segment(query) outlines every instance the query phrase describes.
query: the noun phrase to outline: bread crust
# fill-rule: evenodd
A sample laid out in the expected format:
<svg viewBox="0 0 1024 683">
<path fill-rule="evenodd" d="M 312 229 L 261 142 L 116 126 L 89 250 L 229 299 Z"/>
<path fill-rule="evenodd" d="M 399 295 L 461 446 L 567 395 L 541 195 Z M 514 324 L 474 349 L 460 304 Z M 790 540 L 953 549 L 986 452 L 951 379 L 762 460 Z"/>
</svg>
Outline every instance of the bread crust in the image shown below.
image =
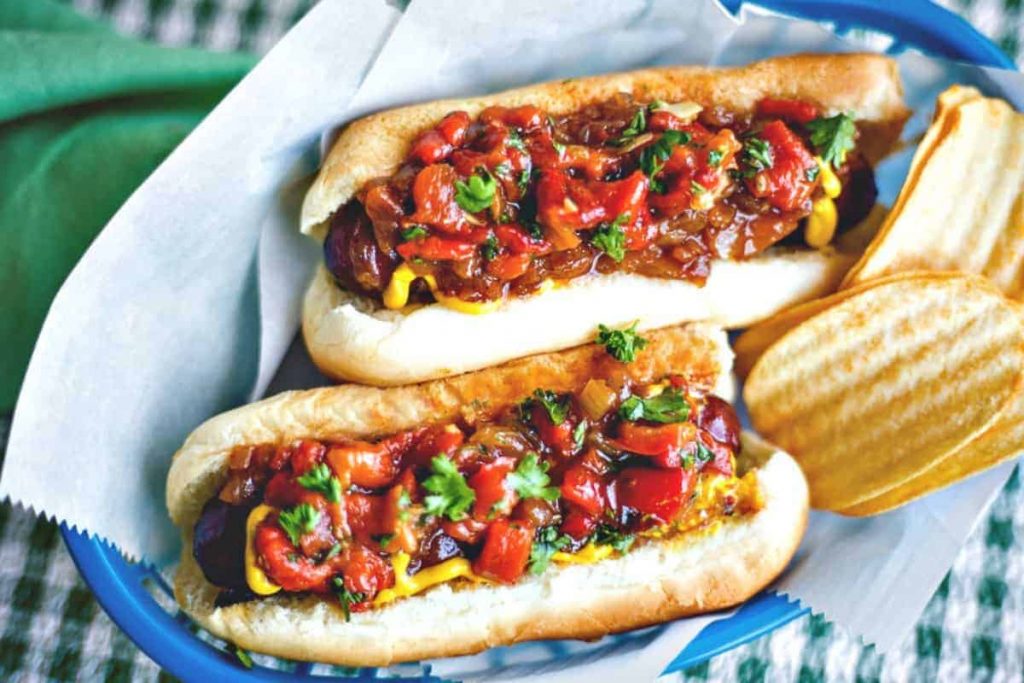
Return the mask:
<svg viewBox="0 0 1024 683">
<path fill-rule="evenodd" d="M 758 513 L 726 522 L 715 532 L 694 532 L 675 539 L 649 542 L 623 556 L 588 565 L 554 565 L 540 576 L 529 576 L 510 586 L 481 585 L 456 588 L 443 585 L 376 610 L 355 614 L 347 623 L 340 607 L 317 597 L 272 597 L 222 608 L 213 607 L 216 589 L 206 582 L 186 546 L 175 582 L 175 596 L 188 614 L 209 631 L 244 648 L 287 658 L 353 666 L 385 666 L 397 662 L 469 654 L 491 647 L 531 640 L 557 638 L 590 639 L 736 605 L 757 593 L 782 572 L 797 549 L 806 527 L 808 500 L 807 486 L 797 464 L 789 456 L 745 433 L 742 466 L 755 467 L 765 504 Z"/>
<path fill-rule="evenodd" d="M 693 101 L 707 107 L 718 105 L 740 113 L 751 112 L 762 97 L 794 98 L 813 103 L 829 114 L 845 111 L 853 112 L 864 133 L 859 147 L 873 163 L 892 148 L 909 113 L 903 102 L 903 92 L 896 62 L 887 56 L 870 53 L 843 54 L 802 54 L 771 58 L 740 67 L 681 66 L 646 69 L 537 84 L 480 97 L 440 100 L 380 112 L 351 122 L 335 141 L 303 203 L 301 231 L 323 237 L 325 221 L 369 180 L 396 172 L 414 137 L 454 110 L 465 110 L 473 118 L 489 105 L 518 106 L 533 103 L 553 115 L 563 115 L 625 91 L 640 99 L 659 99 L 670 102 Z"/>
</svg>

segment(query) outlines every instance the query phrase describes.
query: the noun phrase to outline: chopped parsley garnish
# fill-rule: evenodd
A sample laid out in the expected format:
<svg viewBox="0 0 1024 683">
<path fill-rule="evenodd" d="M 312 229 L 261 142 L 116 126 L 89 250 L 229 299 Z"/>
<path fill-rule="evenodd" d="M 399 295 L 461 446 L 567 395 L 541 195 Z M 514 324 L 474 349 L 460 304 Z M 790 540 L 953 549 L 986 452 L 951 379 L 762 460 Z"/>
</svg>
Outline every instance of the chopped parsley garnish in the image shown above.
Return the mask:
<svg viewBox="0 0 1024 683">
<path fill-rule="evenodd" d="M 695 180 L 691 180 L 690 184 L 691 188 L 691 192 L 696 195 L 699 195 L 707 192 L 707 188 L 706 188 Z"/>
<path fill-rule="evenodd" d="M 350 621 L 351 615 L 351 606 L 364 602 L 368 597 L 363 593 L 350 591 L 345 587 L 343 579 L 339 577 L 335 577 L 332 581 L 334 587 L 334 591 L 340 603 L 345 616 L 345 621 Z"/>
<path fill-rule="evenodd" d="M 560 425 L 567 417 L 569 406 L 568 397 L 560 397 L 552 391 L 537 389 L 530 398 L 526 399 L 520 406 L 520 411 L 524 421 L 529 421 L 531 409 L 535 405 L 540 405 L 546 412 L 553 425 Z"/>
<path fill-rule="evenodd" d="M 626 363 L 634 361 L 638 352 L 647 346 L 649 341 L 638 334 L 636 330 L 638 322 L 634 322 L 631 326 L 620 330 L 611 328 L 599 323 L 599 332 L 596 339 L 596 343 L 604 345 L 607 353 L 619 361 Z"/>
<path fill-rule="evenodd" d="M 611 258 L 619 264 L 625 257 L 625 234 L 622 227 L 629 219 L 629 213 L 620 214 L 613 222 L 600 224 L 593 232 L 591 236 L 591 244 L 607 254 Z"/>
<path fill-rule="evenodd" d="M 293 545 L 298 545 L 302 535 L 312 532 L 316 527 L 319 520 L 319 511 L 306 502 L 289 509 L 281 511 L 278 518 L 279 524 L 288 536 Z"/>
<path fill-rule="evenodd" d="M 325 562 L 330 559 L 336 556 L 340 553 L 343 548 L 342 543 L 336 543 L 322 556 L 321 562 Z"/>
<path fill-rule="evenodd" d="M 684 395 L 680 392 L 672 390 L 665 390 L 659 395 L 649 398 L 644 398 L 634 395 L 627 398 L 621 405 L 618 412 L 621 418 L 631 421 L 644 420 L 661 423 L 671 423 L 687 421 L 689 414 L 689 404 Z"/>
<path fill-rule="evenodd" d="M 643 149 L 640 156 L 640 167 L 651 180 L 651 187 L 655 192 L 664 193 L 665 189 L 664 183 L 654 177 L 660 172 L 671 155 L 673 150 L 677 146 L 689 143 L 691 139 L 691 134 L 682 131 L 666 130 L 656 142 Z"/>
<path fill-rule="evenodd" d="M 612 143 L 616 145 L 624 145 L 642 133 L 646 130 L 646 121 L 645 110 L 643 107 L 639 107 L 627 125 L 622 131 L 620 136 Z"/>
<path fill-rule="evenodd" d="M 495 234 L 491 233 L 481 247 L 481 252 L 485 259 L 489 261 L 494 259 L 498 254 L 498 241 Z"/>
<path fill-rule="evenodd" d="M 503 162 L 494 167 L 493 171 L 495 175 L 502 176 L 507 176 L 511 172 L 511 168 L 510 164 L 506 162 Z"/>
<path fill-rule="evenodd" d="M 521 194 L 525 194 L 526 190 L 527 190 L 532 177 L 532 171 L 528 169 L 524 169 L 517 180 L 517 184 Z"/>
<path fill-rule="evenodd" d="M 771 168 L 774 164 L 771 146 L 762 138 L 753 135 L 745 138 L 741 159 L 742 169 L 741 173 L 743 177 L 753 177 L 757 173 Z"/>
<path fill-rule="evenodd" d="M 432 473 L 423 483 L 423 487 L 432 494 L 424 498 L 425 510 L 430 515 L 445 516 L 454 521 L 462 519 L 475 500 L 475 492 L 468 485 L 464 477 L 458 470 L 454 463 L 445 455 L 437 455 L 431 461 Z"/>
<path fill-rule="evenodd" d="M 823 161 L 837 167 L 844 164 L 847 152 L 854 148 L 854 140 L 856 129 L 853 119 L 849 114 L 841 113 L 834 116 L 818 118 L 808 122 L 806 126 L 810 133 L 810 139 Z"/>
<path fill-rule="evenodd" d="M 816 165 L 806 168 L 804 173 L 805 177 L 808 181 L 813 182 L 817 179 L 820 173 L 820 166 Z"/>
<path fill-rule="evenodd" d="M 378 540 L 378 543 L 382 549 L 386 548 L 391 542 L 395 537 L 394 533 L 383 534 Z"/>
<path fill-rule="evenodd" d="M 594 543 L 598 545 L 605 545 L 610 546 L 615 550 L 621 554 L 625 554 L 631 547 L 635 540 L 635 535 L 621 531 L 610 525 L 602 524 L 597 529 L 594 535 Z"/>
<path fill-rule="evenodd" d="M 543 229 L 537 221 L 520 218 L 519 222 L 522 227 L 524 227 L 533 239 L 538 240 L 543 238 Z"/>
<path fill-rule="evenodd" d="M 455 180 L 456 193 L 455 198 L 458 205 L 465 210 L 471 213 L 480 212 L 490 207 L 493 201 L 497 187 L 497 181 L 484 169 L 480 169 L 481 174 L 471 176 L 466 182 Z"/>
<path fill-rule="evenodd" d="M 246 650 L 238 647 L 233 644 L 229 646 L 231 651 L 242 666 L 248 669 L 252 668 L 254 664 L 250 653 Z"/>
<path fill-rule="evenodd" d="M 587 426 L 585 421 L 580 421 L 574 429 L 573 434 L 573 442 L 577 449 L 579 449 L 583 447 Z"/>
<path fill-rule="evenodd" d="M 548 526 L 538 532 L 530 551 L 529 563 L 528 567 L 531 574 L 538 575 L 543 573 L 548 567 L 552 557 L 555 553 L 564 549 L 572 543 L 568 536 L 559 534 L 556 527 Z"/>
<path fill-rule="evenodd" d="M 698 440 L 694 454 L 686 453 L 683 457 L 683 461 L 682 465 L 684 469 L 692 469 L 695 464 L 698 468 L 714 459 L 714 453 Z"/>
<path fill-rule="evenodd" d="M 550 487 L 550 478 L 547 473 L 550 466 L 549 463 L 541 461 L 536 453 L 528 453 L 518 464 L 515 471 L 507 475 L 506 482 L 522 499 L 535 498 L 551 501 L 558 499 L 560 495 L 559 487 Z"/>
<path fill-rule="evenodd" d="M 510 129 L 507 134 L 506 143 L 507 146 L 522 152 L 526 152 L 526 146 L 517 130 Z"/>
<path fill-rule="evenodd" d="M 341 496 L 341 483 L 334 475 L 330 467 L 325 463 L 320 463 L 309 470 L 304 474 L 298 477 L 297 481 L 300 485 L 308 490 L 323 494 L 328 501 L 334 503 L 340 502 Z"/>
<path fill-rule="evenodd" d="M 724 156 L 723 152 L 719 149 L 713 149 L 708 152 L 707 159 L 707 164 L 711 167 L 716 167 L 720 165 Z"/>
<path fill-rule="evenodd" d="M 424 226 L 417 225 L 400 230 L 401 239 L 405 242 L 416 240 L 427 236 L 428 232 Z"/>
<path fill-rule="evenodd" d="M 566 148 L 565 144 L 552 140 L 552 145 L 556 152 L 560 155 L 564 153 Z"/>
</svg>

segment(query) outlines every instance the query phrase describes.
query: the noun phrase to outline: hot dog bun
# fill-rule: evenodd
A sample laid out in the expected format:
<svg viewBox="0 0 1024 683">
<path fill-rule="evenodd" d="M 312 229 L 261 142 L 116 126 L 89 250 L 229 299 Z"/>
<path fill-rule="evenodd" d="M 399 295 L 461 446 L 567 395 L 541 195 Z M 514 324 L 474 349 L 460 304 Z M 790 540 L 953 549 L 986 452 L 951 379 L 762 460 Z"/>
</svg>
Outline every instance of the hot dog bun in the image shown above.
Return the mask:
<svg viewBox="0 0 1024 683">
<path fill-rule="evenodd" d="M 713 264 L 711 281 L 703 289 L 688 282 L 621 274 L 586 276 L 537 296 L 504 302 L 497 310 L 480 316 L 461 314 L 434 303 L 411 312 L 389 311 L 374 300 L 341 291 L 322 268 L 313 278 L 303 309 L 303 330 L 309 353 L 321 370 L 333 377 L 381 385 L 422 381 L 477 369 L 530 354 L 574 346 L 590 340 L 598 323 L 621 325 L 638 319 L 643 330 L 694 320 L 707 320 L 730 328 L 748 325 L 787 307 L 832 292 L 857 256 L 830 250 L 770 250 L 749 261 Z M 814 103 L 825 113 L 853 112 L 862 132 L 858 148 L 874 163 L 892 148 L 908 115 L 895 62 L 884 56 L 869 54 L 783 56 L 738 68 L 676 67 L 651 69 L 541 84 L 477 98 L 431 102 L 378 113 L 351 123 L 339 135 L 306 197 L 301 218 L 301 230 L 322 240 L 331 216 L 369 180 L 395 172 L 416 135 L 456 109 L 475 117 L 485 106 L 534 104 L 557 116 L 625 91 L 639 98 L 694 102 L 706 106 L 719 105 L 736 112 L 750 112 L 762 97 L 794 98 Z"/>
<path fill-rule="evenodd" d="M 179 603 L 202 627 L 245 648 L 285 657 L 347 665 L 383 666 L 393 662 L 472 653 L 493 646 L 544 638 L 592 638 L 740 603 L 761 589 L 782 571 L 795 551 L 805 528 L 808 505 L 807 485 L 792 458 L 745 434 L 740 469 L 756 468 L 765 506 L 757 513 L 724 522 L 717 531 L 693 533 L 667 541 L 651 541 L 621 557 L 587 565 L 553 566 L 541 576 L 529 576 L 510 586 L 445 584 L 381 608 L 356 614 L 347 623 L 339 606 L 320 598 L 276 596 L 220 608 L 213 606 L 217 589 L 206 581 L 190 553 L 191 529 L 202 506 L 224 480 L 229 450 L 233 445 L 290 439 L 300 436 L 370 436 L 463 415 L 471 419 L 526 396 L 539 385 L 563 391 L 580 388 L 590 377 L 624 372 L 641 382 L 671 371 L 687 376 L 693 385 L 731 396 L 731 355 L 723 332 L 701 325 L 665 329 L 650 335 L 651 344 L 634 364 L 620 365 L 595 346 L 529 358 L 477 373 L 395 390 L 345 386 L 284 394 L 213 418 L 195 431 L 175 457 L 168 480 L 167 499 L 172 518 L 182 528 L 186 546 L 174 584 Z"/>
</svg>

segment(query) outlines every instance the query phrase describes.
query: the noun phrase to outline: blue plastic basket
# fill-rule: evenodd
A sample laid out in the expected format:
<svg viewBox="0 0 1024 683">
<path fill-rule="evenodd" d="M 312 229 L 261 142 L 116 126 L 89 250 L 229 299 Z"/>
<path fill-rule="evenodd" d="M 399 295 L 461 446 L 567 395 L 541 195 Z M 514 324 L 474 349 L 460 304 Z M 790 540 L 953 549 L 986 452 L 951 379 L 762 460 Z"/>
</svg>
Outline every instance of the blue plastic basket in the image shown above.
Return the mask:
<svg viewBox="0 0 1024 683">
<path fill-rule="evenodd" d="M 174 608 L 171 589 L 157 572 L 144 564 L 128 563 L 108 545 L 62 525 L 61 531 L 72 558 L 102 607 L 135 643 L 162 667 L 183 680 L 216 680 L 279 681 L 312 678 L 317 681 L 364 681 L 376 679 L 376 669 L 349 670 L 339 674 L 337 667 L 321 676 L 320 665 L 276 661 L 283 669 L 256 666 L 246 671 Z M 792 16 L 830 23 L 840 35 L 852 29 L 865 29 L 888 35 L 894 40 L 887 51 L 897 54 L 909 45 L 933 55 L 988 66 L 1014 68 L 1013 62 L 998 48 L 957 15 L 926 0 L 760 0 L 753 4 L 742 0 L 718 0 L 734 14 L 746 3 Z M 757 638 L 807 613 L 808 609 L 772 593 L 764 593 L 747 602 L 735 615 L 709 625 L 666 667 L 666 673 L 697 665 L 716 655 Z M 426 666 L 415 678 L 388 678 L 395 681 L 439 682 Z"/>
</svg>

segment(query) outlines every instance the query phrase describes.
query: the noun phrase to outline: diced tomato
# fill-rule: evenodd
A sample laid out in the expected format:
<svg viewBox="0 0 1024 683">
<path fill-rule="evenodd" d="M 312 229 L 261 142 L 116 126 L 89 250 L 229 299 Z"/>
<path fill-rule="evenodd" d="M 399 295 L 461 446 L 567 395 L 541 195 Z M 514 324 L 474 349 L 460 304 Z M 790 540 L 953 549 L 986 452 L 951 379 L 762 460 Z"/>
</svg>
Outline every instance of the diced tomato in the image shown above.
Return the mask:
<svg viewBox="0 0 1024 683">
<path fill-rule="evenodd" d="M 455 183 L 458 178 L 456 172 L 451 166 L 444 164 L 434 164 L 424 168 L 417 174 L 412 187 L 412 193 L 416 210 L 408 219 L 408 223 L 425 224 L 452 235 L 464 234 L 471 229 L 455 199 L 456 190 Z"/>
<path fill-rule="evenodd" d="M 531 411 L 532 423 L 536 428 L 541 441 L 550 448 L 562 455 L 570 455 L 578 449 L 572 434 L 576 423 L 568 416 L 558 425 L 553 424 L 546 410 L 541 406 L 535 405 Z"/>
<path fill-rule="evenodd" d="M 308 503 L 319 509 L 325 507 L 326 500 L 318 493 L 308 490 L 296 482 L 295 477 L 285 472 L 278 472 L 270 479 L 264 492 L 264 501 L 271 506 L 278 508 L 285 508 L 304 503 Z"/>
<path fill-rule="evenodd" d="M 409 510 L 416 487 L 416 481 L 411 469 L 402 474 L 404 481 L 390 488 L 384 497 L 383 516 L 380 527 L 386 530 L 382 533 L 393 535 L 391 541 L 387 544 L 386 549 L 391 552 L 402 550 L 408 553 L 414 553 L 419 546 L 419 528 Z"/>
<path fill-rule="evenodd" d="M 500 245 L 515 254 L 548 254 L 553 248 L 550 242 L 541 238 L 534 238 L 516 224 L 506 224 L 495 227 L 495 234 Z"/>
<path fill-rule="evenodd" d="M 655 463 L 662 467 L 680 467 L 682 451 L 696 438 L 696 426 L 688 422 L 674 423 L 656 426 L 647 426 L 624 421 L 620 426 L 618 442 L 624 449 L 636 454 L 652 456 Z"/>
<path fill-rule="evenodd" d="M 498 122 L 514 127 L 529 130 L 539 127 L 544 120 L 544 112 L 538 107 L 531 105 L 526 105 L 518 107 L 493 106 L 485 108 L 480 115 L 480 120 L 485 123 Z"/>
<path fill-rule="evenodd" d="M 667 469 L 635 468 L 622 469 L 616 480 L 616 491 L 619 505 L 634 510 L 659 522 L 666 523 L 670 522 L 680 510 L 684 501 L 689 495 L 695 482 L 696 476 L 694 472 L 680 468 Z"/>
<path fill-rule="evenodd" d="M 352 492 L 345 495 L 344 502 L 348 524 L 352 534 L 364 542 L 372 542 L 372 537 L 394 532 L 393 523 L 388 514 L 389 502 L 386 495 L 370 495 Z"/>
<path fill-rule="evenodd" d="M 538 220 L 545 226 L 553 230 L 576 230 L 592 228 L 601 223 L 611 223 L 621 215 L 628 214 L 633 220 L 643 215 L 649 184 L 647 177 L 639 170 L 622 180 L 606 182 L 571 179 L 564 171 L 546 170 L 542 174 L 537 186 Z"/>
<path fill-rule="evenodd" d="M 505 457 L 500 457 L 490 463 L 483 465 L 469 478 L 468 485 L 475 491 L 475 498 L 473 514 L 476 519 L 483 520 L 493 519 L 497 516 L 508 516 L 518 500 L 518 496 L 507 481 L 507 475 L 515 469 L 516 462 L 511 458 Z"/>
<path fill-rule="evenodd" d="M 329 581 L 337 572 L 343 560 L 340 555 L 321 563 L 317 563 L 303 556 L 291 542 L 286 533 L 277 523 L 268 520 L 257 526 L 253 541 L 255 551 L 271 581 L 287 591 L 303 591 L 326 592 L 329 588 Z"/>
<path fill-rule="evenodd" d="M 473 563 L 474 572 L 487 578 L 507 583 L 513 583 L 522 575 L 528 563 L 534 535 L 533 527 L 523 522 L 514 522 L 507 519 L 500 519 L 490 524 L 486 534 L 485 542 L 480 554 Z"/>
<path fill-rule="evenodd" d="M 601 148 L 582 145 L 566 145 L 565 150 L 561 158 L 561 167 L 575 170 L 581 172 L 583 176 L 591 180 L 598 181 L 615 171 L 621 166 L 622 160 L 621 156 Z"/>
<path fill-rule="evenodd" d="M 772 205 L 784 211 L 789 211 L 802 208 L 808 203 L 817 181 L 807 180 L 807 170 L 815 166 L 816 162 L 799 137 L 780 121 L 776 120 L 766 123 L 759 136 L 770 145 L 772 157 L 772 165 L 769 169 L 758 172 L 755 176 L 746 180 L 747 187 L 754 196 L 767 199 Z"/>
<path fill-rule="evenodd" d="M 803 124 L 818 117 L 820 112 L 817 107 L 810 103 L 798 100 L 788 99 L 764 98 L 756 104 L 756 111 L 759 116 L 767 118 L 774 117 Z"/>
<path fill-rule="evenodd" d="M 527 271 L 532 261 L 532 257 L 528 254 L 501 254 L 488 262 L 486 266 L 487 273 L 501 280 L 508 281 L 518 278 Z"/>
<path fill-rule="evenodd" d="M 356 544 L 350 548 L 343 572 L 343 580 L 346 589 L 353 593 L 361 593 L 365 600 L 349 608 L 355 611 L 368 608 L 370 602 L 381 590 L 393 586 L 395 581 L 392 567 L 384 558 L 361 544 Z"/>
<path fill-rule="evenodd" d="M 325 458 L 344 488 L 351 484 L 371 488 L 387 486 L 397 476 L 399 459 L 422 434 L 424 430 L 409 430 L 384 439 L 377 443 L 358 442 L 330 447 Z"/>
<path fill-rule="evenodd" d="M 475 544 L 479 542 L 488 527 L 487 523 L 468 517 L 458 521 L 443 520 L 441 525 L 444 532 L 445 533 L 458 541 L 470 544 Z"/>
<path fill-rule="evenodd" d="M 561 492 L 564 499 L 579 506 L 583 510 L 592 515 L 600 515 L 605 509 L 607 502 L 604 482 L 601 476 L 580 464 L 578 464 L 566 469 L 561 486 Z"/>
<path fill-rule="evenodd" d="M 451 458 L 456 450 L 463 444 L 465 436 L 456 424 L 449 424 L 442 426 L 429 427 L 412 446 L 405 456 L 404 464 L 414 466 L 429 466 L 432 459 L 438 455 L 445 455 Z"/>
<path fill-rule="evenodd" d="M 703 469 L 715 471 L 727 476 L 732 475 L 734 470 L 733 463 L 733 456 L 735 451 L 720 443 L 708 436 L 706 432 L 700 436 L 700 440 L 704 447 L 713 454 L 712 460 L 704 465 Z"/>
<path fill-rule="evenodd" d="M 411 260 L 416 257 L 431 261 L 456 261 L 468 258 L 476 251 L 477 245 L 473 243 L 457 239 L 448 239 L 432 235 L 424 238 L 402 243 L 395 247 L 396 251 L 406 260 Z"/>
<path fill-rule="evenodd" d="M 419 161 L 426 165 L 435 164 L 447 158 L 455 148 L 463 144 L 470 122 L 468 114 L 463 111 L 457 111 L 449 114 L 433 129 L 427 131 L 415 140 L 409 153 L 410 159 Z"/>
<path fill-rule="evenodd" d="M 567 513 L 565 515 L 560 527 L 561 532 L 566 534 L 579 541 L 586 539 L 596 530 L 598 523 L 598 517 L 588 513 L 574 504 L 569 504 Z"/>
<path fill-rule="evenodd" d="M 299 442 L 292 453 L 291 460 L 292 471 L 298 476 L 304 474 L 322 461 L 327 449 L 325 445 L 318 441 L 305 439 Z"/>
</svg>

